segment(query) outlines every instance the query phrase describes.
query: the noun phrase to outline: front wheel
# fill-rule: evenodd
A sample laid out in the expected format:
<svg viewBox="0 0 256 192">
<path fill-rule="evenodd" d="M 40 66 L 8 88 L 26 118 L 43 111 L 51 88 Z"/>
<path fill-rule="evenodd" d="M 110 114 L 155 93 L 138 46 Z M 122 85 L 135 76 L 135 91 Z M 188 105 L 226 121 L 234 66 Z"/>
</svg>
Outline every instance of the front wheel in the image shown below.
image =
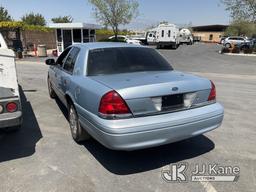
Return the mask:
<svg viewBox="0 0 256 192">
<path fill-rule="evenodd" d="M 51 80 L 50 82 L 49 76 L 47 80 L 48 86 L 49 95 L 52 99 L 56 98 L 56 94 L 52 87 Z"/>
<path fill-rule="evenodd" d="M 230 43 L 226 43 L 228 44 L 225 44 L 226 49 L 227 48 L 231 48 L 231 44 Z"/>
<path fill-rule="evenodd" d="M 77 113 L 73 104 L 71 104 L 69 110 L 69 122 L 72 136 L 74 140 L 78 143 L 89 139 L 90 137 L 90 135 L 81 127 Z"/>
</svg>

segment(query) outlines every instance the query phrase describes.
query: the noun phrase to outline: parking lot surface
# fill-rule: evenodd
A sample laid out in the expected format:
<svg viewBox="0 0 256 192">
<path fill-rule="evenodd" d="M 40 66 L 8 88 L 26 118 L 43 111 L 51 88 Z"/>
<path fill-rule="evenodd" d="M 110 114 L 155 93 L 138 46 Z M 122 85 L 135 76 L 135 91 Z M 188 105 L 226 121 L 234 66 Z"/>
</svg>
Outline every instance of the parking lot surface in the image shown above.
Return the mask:
<svg viewBox="0 0 256 192">
<path fill-rule="evenodd" d="M 110 151 L 92 139 L 79 145 L 73 141 L 70 132 L 65 110 L 58 100 L 49 99 L 46 80 L 48 67 L 37 61 L 17 61 L 17 65 L 24 115 L 24 121 L 21 131 L 7 134 L 1 131 L 0 136 L 0 191 L 23 191 L 27 192 L 44 191 L 74 191 L 78 192 L 91 191 L 109 192 L 120 191 L 180 191 L 213 192 L 217 191 L 248 192 L 254 192 L 256 188 L 256 96 L 256 57 L 227 56 L 218 54 L 220 47 L 216 45 L 200 44 L 189 46 L 181 46 L 176 50 L 163 49 L 159 51 L 172 63 L 175 69 L 206 77 L 214 81 L 217 88 L 217 99 L 225 108 L 225 117 L 221 127 L 204 135 L 176 143 L 154 148 L 131 152 Z M 240 166 L 240 176 L 237 182 L 216 182 L 206 183 L 189 181 L 185 183 L 173 182 L 169 183 L 163 180 L 160 172 L 172 163 L 187 162 L 190 168 L 196 164 L 218 164 L 224 166 Z"/>
</svg>

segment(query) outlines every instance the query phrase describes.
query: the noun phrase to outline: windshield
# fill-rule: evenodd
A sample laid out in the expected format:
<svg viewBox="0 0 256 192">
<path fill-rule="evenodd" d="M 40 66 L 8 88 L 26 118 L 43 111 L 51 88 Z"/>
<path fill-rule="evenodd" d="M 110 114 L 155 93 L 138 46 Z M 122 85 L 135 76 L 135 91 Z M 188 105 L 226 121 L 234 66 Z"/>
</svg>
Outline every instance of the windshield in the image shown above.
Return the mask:
<svg viewBox="0 0 256 192">
<path fill-rule="evenodd" d="M 174 69 L 171 66 L 158 52 L 153 49 L 138 47 L 122 47 L 118 48 L 109 48 L 97 49 L 89 51 L 88 63 L 87 70 L 87 76 L 105 75 L 112 74 L 127 73 L 147 71 L 169 71 Z"/>
</svg>

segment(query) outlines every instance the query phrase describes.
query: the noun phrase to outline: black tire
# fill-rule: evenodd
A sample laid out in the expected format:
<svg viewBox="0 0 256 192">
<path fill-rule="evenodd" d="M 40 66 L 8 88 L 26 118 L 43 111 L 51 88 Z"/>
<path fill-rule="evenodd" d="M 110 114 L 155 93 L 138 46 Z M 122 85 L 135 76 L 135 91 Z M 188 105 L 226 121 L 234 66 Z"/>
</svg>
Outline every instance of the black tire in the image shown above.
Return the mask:
<svg viewBox="0 0 256 192">
<path fill-rule="evenodd" d="M 73 104 L 70 104 L 69 111 L 69 121 L 71 133 L 73 139 L 78 143 L 79 143 L 83 141 L 87 140 L 91 137 L 90 136 L 81 126 L 79 122 L 79 118 L 77 114 L 76 110 Z"/>
<path fill-rule="evenodd" d="M 50 82 L 49 76 L 47 80 L 49 94 L 50 98 L 55 99 L 57 96 L 55 92 L 52 87 L 51 80 Z"/>
<path fill-rule="evenodd" d="M 230 43 L 226 43 L 225 46 L 227 48 L 231 48 L 231 44 Z"/>
</svg>

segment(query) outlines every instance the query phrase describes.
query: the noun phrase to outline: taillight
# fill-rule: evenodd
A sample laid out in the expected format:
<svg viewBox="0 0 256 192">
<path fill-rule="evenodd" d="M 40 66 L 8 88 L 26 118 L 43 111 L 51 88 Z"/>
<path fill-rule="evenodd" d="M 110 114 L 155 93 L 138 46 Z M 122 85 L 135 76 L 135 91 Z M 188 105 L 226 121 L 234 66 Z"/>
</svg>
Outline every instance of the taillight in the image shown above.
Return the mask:
<svg viewBox="0 0 256 192">
<path fill-rule="evenodd" d="M 216 100 L 216 88 L 213 82 L 211 80 L 211 89 L 208 99 L 208 101 L 211 101 Z"/>
<path fill-rule="evenodd" d="M 118 93 L 114 91 L 109 91 L 111 92 L 106 93 L 101 99 L 99 107 L 99 113 L 105 117 L 114 117 L 115 115 L 120 116 L 125 115 L 131 115 L 130 109 L 129 108 L 125 102 Z"/>
<path fill-rule="evenodd" d="M 11 112 L 10 113 L 17 111 L 18 108 L 16 103 L 15 102 L 11 102 L 7 104 L 6 107 L 7 112 Z"/>
</svg>

